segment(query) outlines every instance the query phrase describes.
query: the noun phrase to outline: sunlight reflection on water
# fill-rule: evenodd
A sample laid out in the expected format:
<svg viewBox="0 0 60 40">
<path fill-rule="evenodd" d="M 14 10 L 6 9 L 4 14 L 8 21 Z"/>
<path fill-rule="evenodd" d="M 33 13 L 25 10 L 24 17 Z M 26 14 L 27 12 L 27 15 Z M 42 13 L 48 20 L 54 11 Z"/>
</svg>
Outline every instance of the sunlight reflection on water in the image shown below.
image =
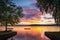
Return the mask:
<svg viewBox="0 0 60 40">
<path fill-rule="evenodd" d="M 46 35 L 45 37 L 44 32 L 49 31 L 53 32 L 54 31 L 60 31 L 60 27 L 50 26 L 8 26 L 8 28 L 14 28 L 12 30 L 17 32 L 17 34 L 14 38 L 13 36 L 13 39 L 18 40 L 41 40 L 39 39 L 43 40 L 47 40 Z M 0 27 L 1 30 L 2 28 L 2 30 L 6 27 Z M 11 39 L 11 38 L 10 37 L 10 39 Z"/>
</svg>

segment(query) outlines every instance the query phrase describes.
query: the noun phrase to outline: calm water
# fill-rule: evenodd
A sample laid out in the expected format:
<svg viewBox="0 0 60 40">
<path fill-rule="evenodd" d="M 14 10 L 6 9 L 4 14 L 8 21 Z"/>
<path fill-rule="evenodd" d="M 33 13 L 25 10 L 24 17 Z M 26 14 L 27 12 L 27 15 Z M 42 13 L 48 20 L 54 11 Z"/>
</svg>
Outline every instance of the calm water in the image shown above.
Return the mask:
<svg viewBox="0 0 60 40">
<path fill-rule="evenodd" d="M 49 31 L 53 31 L 51 32 L 56 31 L 60 31 L 60 27 L 52 26 L 8 26 L 8 28 L 14 28 L 12 30 L 17 32 L 17 35 L 9 39 L 10 40 L 13 38 L 15 40 L 48 40 L 50 39 L 46 38 L 46 35 L 45 37 L 44 32 Z M 3 30 L 4 28 L 5 27 L 0 27 L 0 30 Z"/>
<path fill-rule="evenodd" d="M 40 30 L 42 30 L 42 28 L 38 26 L 20 26 L 22 27 L 17 26 L 15 27 L 11 27 L 15 29 L 12 30 L 17 32 L 17 35 L 13 37 L 13 39 L 14 40 L 46 40 L 49 39 L 45 37 L 43 33 L 44 32 Z M 11 40 L 12 38 L 8 39 Z M 10 26 L 9 28 L 11 28 Z"/>
</svg>

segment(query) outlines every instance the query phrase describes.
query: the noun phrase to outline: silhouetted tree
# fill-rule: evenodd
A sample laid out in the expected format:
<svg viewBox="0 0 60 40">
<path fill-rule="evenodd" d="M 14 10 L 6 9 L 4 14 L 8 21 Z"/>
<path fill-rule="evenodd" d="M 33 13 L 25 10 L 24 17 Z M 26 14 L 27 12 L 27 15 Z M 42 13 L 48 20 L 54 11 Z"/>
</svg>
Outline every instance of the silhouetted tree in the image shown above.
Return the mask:
<svg viewBox="0 0 60 40">
<path fill-rule="evenodd" d="M 54 5 L 55 1 L 53 0 L 37 0 L 37 7 L 40 8 L 40 11 L 44 10 L 47 11 L 47 8 L 50 7 L 52 9 L 53 8 L 55 4 Z"/>
<path fill-rule="evenodd" d="M 21 7 L 17 7 L 12 1 L 13 0 L 0 0 L 0 24 L 5 25 L 5 29 L 6 29 L 5 31 L 7 31 L 7 27 L 8 24 L 14 25 L 18 23 L 19 21 L 20 16 L 21 18 L 22 12 L 22 8 Z"/>
<path fill-rule="evenodd" d="M 55 10 L 53 15 L 55 19 L 56 20 L 54 21 L 58 24 L 60 24 L 60 0 L 55 0 L 55 2 L 56 6 L 55 4 L 56 10 Z"/>
<path fill-rule="evenodd" d="M 46 12 L 49 6 L 50 8 L 53 12 L 53 17 L 55 18 L 55 22 L 58 24 L 60 24 L 60 2 L 59 4 L 60 0 L 37 0 L 37 7 L 41 9 L 39 10 L 43 12 L 44 9 Z"/>
</svg>

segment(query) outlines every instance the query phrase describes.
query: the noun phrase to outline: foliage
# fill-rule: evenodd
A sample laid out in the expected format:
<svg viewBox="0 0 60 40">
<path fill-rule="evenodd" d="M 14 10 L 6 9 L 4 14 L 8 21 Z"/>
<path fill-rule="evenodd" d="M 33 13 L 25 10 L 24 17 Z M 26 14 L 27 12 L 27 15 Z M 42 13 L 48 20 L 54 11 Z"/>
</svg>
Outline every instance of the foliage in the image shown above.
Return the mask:
<svg viewBox="0 0 60 40">
<path fill-rule="evenodd" d="M 42 7 L 45 11 L 48 7 L 52 7 L 50 6 L 54 4 L 55 3 L 51 0 L 37 0 L 37 5 L 40 9 L 41 11 L 42 9 L 41 10 Z"/>
<path fill-rule="evenodd" d="M 20 16 L 21 18 L 22 12 L 22 8 L 21 7 L 17 7 L 11 0 L 1 0 L 0 3 L 0 24 L 2 24 L 6 26 L 6 29 L 8 24 L 14 25 L 18 23 L 19 21 Z"/>
<path fill-rule="evenodd" d="M 55 19 L 55 21 L 57 24 L 60 23 L 60 2 L 59 4 L 60 0 L 37 0 L 37 4 L 38 8 L 40 8 L 41 11 L 42 9 L 43 8 L 46 12 L 47 10 L 47 8 L 52 6 L 50 5 L 54 5 L 52 7 L 53 10 L 55 6 L 55 10 L 52 11 L 54 11 L 53 15 Z M 42 5 L 42 6 L 41 7 L 41 5 Z"/>
<path fill-rule="evenodd" d="M 60 0 L 56 0 L 56 9 L 53 15 L 57 24 L 60 24 L 60 2 L 59 4 Z"/>
</svg>

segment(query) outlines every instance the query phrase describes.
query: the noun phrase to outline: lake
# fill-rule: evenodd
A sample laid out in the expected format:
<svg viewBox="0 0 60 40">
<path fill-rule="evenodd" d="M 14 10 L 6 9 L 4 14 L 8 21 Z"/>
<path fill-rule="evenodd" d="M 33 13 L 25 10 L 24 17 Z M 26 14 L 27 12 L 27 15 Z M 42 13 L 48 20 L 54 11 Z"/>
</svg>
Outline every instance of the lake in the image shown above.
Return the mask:
<svg viewBox="0 0 60 40">
<path fill-rule="evenodd" d="M 48 40 L 50 38 L 47 38 L 44 34 L 44 32 L 50 32 L 48 31 L 52 32 L 56 31 L 60 31 L 60 27 L 56 26 L 8 26 L 8 31 L 10 27 L 11 28 L 14 28 L 12 30 L 17 32 L 17 35 L 13 37 L 14 40 Z M 4 30 L 4 27 L 0 27 L 0 30 Z M 12 38 L 8 39 L 11 40 Z"/>
</svg>

